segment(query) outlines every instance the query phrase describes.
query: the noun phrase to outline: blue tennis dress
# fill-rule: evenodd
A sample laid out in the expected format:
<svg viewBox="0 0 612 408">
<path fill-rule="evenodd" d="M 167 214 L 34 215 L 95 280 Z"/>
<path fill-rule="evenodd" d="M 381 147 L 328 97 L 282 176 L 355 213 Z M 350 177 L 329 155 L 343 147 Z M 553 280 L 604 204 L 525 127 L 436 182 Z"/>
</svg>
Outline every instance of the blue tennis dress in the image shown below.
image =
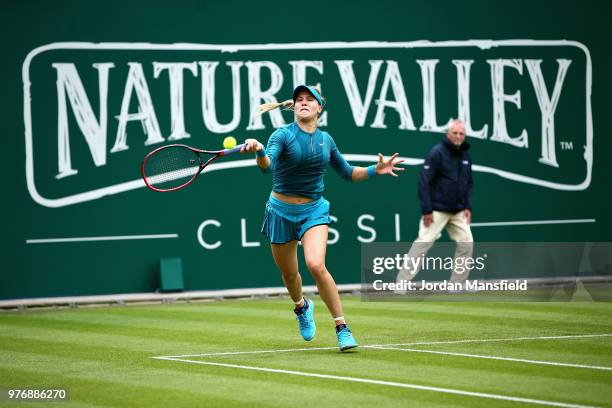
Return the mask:
<svg viewBox="0 0 612 408">
<path fill-rule="evenodd" d="M 267 203 L 261 232 L 267 236 L 271 243 L 278 244 L 301 239 L 304 233 L 313 226 L 332 223 L 329 213 L 330 203 L 322 197 L 324 186 L 323 177 L 329 164 L 344 180 L 351 181 L 353 169 L 339 151 L 332 137 L 326 132 L 316 129 L 314 133 L 305 132 L 294 122 L 276 130 L 270 137 L 266 149 L 266 153 L 270 160 L 270 166 L 264 172 L 272 171 L 273 179 L 272 191 L 286 195 L 306 197 L 314 200 L 304 204 L 288 204 L 271 196 Z"/>
</svg>

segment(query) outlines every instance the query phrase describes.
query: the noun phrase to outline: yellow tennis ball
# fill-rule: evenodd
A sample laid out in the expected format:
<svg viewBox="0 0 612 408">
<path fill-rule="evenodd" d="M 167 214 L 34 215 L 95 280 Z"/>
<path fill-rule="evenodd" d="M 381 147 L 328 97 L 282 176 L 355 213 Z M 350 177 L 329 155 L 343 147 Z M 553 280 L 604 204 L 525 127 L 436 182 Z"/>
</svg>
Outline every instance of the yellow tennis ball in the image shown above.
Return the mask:
<svg viewBox="0 0 612 408">
<path fill-rule="evenodd" d="M 226 149 L 230 149 L 234 148 L 237 144 L 237 142 L 235 138 L 231 136 L 229 136 L 225 138 L 223 142 L 223 147 Z"/>
</svg>

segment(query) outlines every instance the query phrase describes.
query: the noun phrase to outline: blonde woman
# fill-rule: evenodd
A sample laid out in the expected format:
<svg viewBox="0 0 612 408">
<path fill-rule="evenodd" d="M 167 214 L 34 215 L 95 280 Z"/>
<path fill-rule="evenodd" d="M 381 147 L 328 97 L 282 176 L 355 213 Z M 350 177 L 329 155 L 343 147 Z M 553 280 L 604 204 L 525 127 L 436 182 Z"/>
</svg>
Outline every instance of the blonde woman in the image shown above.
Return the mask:
<svg viewBox="0 0 612 408">
<path fill-rule="evenodd" d="M 323 177 L 328 164 L 346 181 L 362 181 L 374 176 L 389 174 L 396 177 L 395 171 L 405 170 L 395 166 L 403 161 L 397 160 L 398 152 L 385 162 L 381 153 L 377 164 L 367 167 L 351 166 L 340 153 L 333 139 L 328 133 L 317 128 L 317 119 L 326 105 L 319 90 L 311 86 L 301 85 L 295 88 L 292 99 L 279 103 L 261 105 L 262 113 L 277 108 L 292 108 L 295 112 L 295 122 L 276 130 L 270 137 L 266 148 L 255 139 L 246 139 L 242 152 L 256 152 L 257 165 L 265 172 L 271 171 L 273 176 L 273 188 L 266 208 L 262 231 L 270 240 L 273 257 L 277 266 L 281 272 L 283 281 L 295 305 L 295 312 L 301 334 L 305 341 L 309 341 L 315 336 L 314 305 L 313 300 L 303 298 L 301 276 L 298 270 L 297 251 L 298 240 L 302 243 L 305 262 L 316 283 L 320 296 L 325 303 L 335 323 L 340 351 L 351 349 L 358 345 L 346 323 L 341 302 L 335 282 L 325 265 L 325 260 L 328 235 L 328 226 L 332 221 L 329 215 L 330 203 L 322 197 L 324 188 Z"/>
</svg>

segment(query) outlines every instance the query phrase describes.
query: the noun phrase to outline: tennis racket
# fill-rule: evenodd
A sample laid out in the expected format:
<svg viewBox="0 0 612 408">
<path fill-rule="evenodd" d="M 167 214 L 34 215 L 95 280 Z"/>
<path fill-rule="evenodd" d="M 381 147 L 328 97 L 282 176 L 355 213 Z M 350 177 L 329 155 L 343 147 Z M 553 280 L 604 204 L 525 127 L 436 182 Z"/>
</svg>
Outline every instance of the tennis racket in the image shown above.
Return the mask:
<svg viewBox="0 0 612 408">
<path fill-rule="evenodd" d="M 227 149 L 214 151 L 202 150 L 185 145 L 179 144 L 173 144 L 160 147 L 147 154 L 142 163 L 141 170 L 143 179 L 147 187 L 153 191 L 162 192 L 174 191 L 185 187 L 195 181 L 204 168 L 220 157 L 240 151 L 245 144 L 238 145 L 231 149 Z"/>
</svg>

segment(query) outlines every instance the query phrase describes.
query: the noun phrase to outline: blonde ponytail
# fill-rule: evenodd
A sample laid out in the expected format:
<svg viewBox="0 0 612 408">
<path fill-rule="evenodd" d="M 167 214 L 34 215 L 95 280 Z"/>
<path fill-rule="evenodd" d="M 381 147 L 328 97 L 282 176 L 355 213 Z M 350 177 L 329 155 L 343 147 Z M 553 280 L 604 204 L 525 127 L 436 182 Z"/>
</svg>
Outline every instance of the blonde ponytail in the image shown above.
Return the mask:
<svg viewBox="0 0 612 408">
<path fill-rule="evenodd" d="M 278 108 L 282 108 L 284 110 L 289 110 L 294 108 L 294 103 L 293 99 L 289 99 L 278 103 L 266 103 L 259 106 L 259 115 L 273 110 Z M 321 98 L 322 105 L 325 106 L 326 100 L 321 94 L 321 92 L 318 87 L 314 86 L 307 86 L 314 89 L 315 89 Z"/>
<path fill-rule="evenodd" d="M 262 114 L 278 108 L 287 109 L 292 109 L 294 105 L 294 103 L 292 99 L 288 99 L 279 103 L 266 103 L 259 106 L 259 114 Z"/>
</svg>

